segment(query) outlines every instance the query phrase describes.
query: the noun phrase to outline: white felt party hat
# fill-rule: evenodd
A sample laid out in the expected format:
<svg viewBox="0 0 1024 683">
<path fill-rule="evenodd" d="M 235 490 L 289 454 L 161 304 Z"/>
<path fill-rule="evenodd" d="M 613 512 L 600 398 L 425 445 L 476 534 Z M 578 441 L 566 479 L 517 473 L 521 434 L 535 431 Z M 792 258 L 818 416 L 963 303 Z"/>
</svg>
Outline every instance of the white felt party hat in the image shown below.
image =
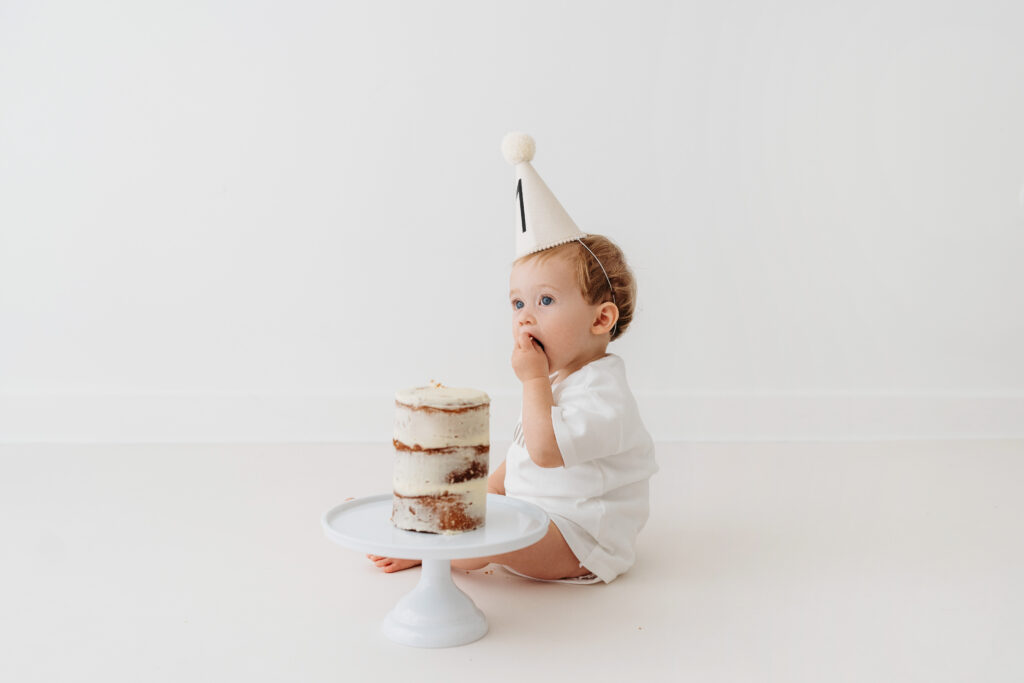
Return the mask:
<svg viewBox="0 0 1024 683">
<path fill-rule="evenodd" d="M 515 197 L 516 225 L 516 258 L 587 236 L 577 226 L 535 170 L 530 163 L 535 153 L 535 142 L 528 134 L 516 132 L 507 133 L 502 142 L 502 151 L 506 160 L 515 167 L 516 178 Z"/>
</svg>

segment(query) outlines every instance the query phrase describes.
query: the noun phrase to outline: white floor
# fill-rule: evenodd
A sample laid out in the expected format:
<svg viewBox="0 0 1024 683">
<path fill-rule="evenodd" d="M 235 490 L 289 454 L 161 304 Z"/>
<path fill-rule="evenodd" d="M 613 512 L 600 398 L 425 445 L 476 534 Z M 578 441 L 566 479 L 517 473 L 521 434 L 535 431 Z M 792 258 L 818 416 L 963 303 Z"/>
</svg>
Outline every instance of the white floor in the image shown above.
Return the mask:
<svg viewBox="0 0 1024 683">
<path fill-rule="evenodd" d="M 565 674 L 576 680 L 811 681 L 1021 681 L 1024 673 L 1024 441 L 832 444 L 663 444 L 658 451 L 662 470 L 652 482 L 653 510 L 633 571 L 609 585 L 575 586 L 531 582 L 491 568 L 454 577 L 490 619 L 490 633 L 471 646 L 423 651 L 394 644 L 379 635 L 380 619 L 417 581 L 419 570 L 381 575 L 362 556 L 325 540 L 319 517 L 344 498 L 388 491 L 392 456 L 387 445 L 11 445 L 0 447 L 0 681 L 340 681 L 345 680 L 548 681 Z"/>
</svg>

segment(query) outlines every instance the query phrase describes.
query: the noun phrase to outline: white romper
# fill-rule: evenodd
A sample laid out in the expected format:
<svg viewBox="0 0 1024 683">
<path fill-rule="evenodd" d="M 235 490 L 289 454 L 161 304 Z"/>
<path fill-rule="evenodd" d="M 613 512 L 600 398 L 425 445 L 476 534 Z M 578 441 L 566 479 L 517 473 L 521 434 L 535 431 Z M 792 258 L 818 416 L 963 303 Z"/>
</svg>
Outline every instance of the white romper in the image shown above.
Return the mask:
<svg viewBox="0 0 1024 683">
<path fill-rule="evenodd" d="M 643 424 L 633 395 L 629 388 L 622 358 L 609 354 L 588 364 L 552 386 L 555 405 L 551 408 L 554 433 L 565 467 L 541 468 L 531 460 L 525 447 L 521 415 L 506 460 L 505 490 L 507 495 L 537 504 L 547 512 L 580 562 L 607 584 L 634 564 L 636 538 L 649 516 L 649 479 L 657 470 L 652 439 Z"/>
</svg>

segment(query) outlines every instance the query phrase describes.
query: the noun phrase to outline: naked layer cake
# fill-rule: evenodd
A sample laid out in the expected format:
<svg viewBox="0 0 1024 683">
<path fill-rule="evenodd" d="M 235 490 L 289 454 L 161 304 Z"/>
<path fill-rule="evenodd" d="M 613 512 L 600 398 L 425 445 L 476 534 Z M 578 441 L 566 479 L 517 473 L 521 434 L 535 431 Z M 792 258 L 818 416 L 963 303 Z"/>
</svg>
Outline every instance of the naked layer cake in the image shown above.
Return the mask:
<svg viewBox="0 0 1024 683">
<path fill-rule="evenodd" d="M 434 384 L 397 392 L 394 432 L 395 465 L 394 469 L 392 523 L 400 529 L 424 532 L 450 534 L 473 530 L 484 525 L 486 514 L 487 477 L 489 465 L 489 397 L 482 391 L 466 388 L 455 388 Z"/>
</svg>

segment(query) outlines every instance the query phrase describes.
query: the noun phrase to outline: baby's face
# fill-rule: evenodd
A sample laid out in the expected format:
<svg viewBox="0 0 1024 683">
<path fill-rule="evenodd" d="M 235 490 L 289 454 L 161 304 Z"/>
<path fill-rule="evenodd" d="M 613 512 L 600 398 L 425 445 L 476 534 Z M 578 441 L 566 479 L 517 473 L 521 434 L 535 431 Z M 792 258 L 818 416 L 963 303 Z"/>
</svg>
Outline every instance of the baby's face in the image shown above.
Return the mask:
<svg viewBox="0 0 1024 683">
<path fill-rule="evenodd" d="M 551 374 L 560 371 L 593 352 L 595 336 L 591 331 L 600 305 L 591 305 L 586 302 L 576 280 L 574 269 L 568 258 L 556 256 L 545 260 L 533 259 L 513 266 L 510 281 L 510 300 L 513 316 L 513 332 L 516 337 L 525 331 L 540 345 L 548 359 Z"/>
</svg>

